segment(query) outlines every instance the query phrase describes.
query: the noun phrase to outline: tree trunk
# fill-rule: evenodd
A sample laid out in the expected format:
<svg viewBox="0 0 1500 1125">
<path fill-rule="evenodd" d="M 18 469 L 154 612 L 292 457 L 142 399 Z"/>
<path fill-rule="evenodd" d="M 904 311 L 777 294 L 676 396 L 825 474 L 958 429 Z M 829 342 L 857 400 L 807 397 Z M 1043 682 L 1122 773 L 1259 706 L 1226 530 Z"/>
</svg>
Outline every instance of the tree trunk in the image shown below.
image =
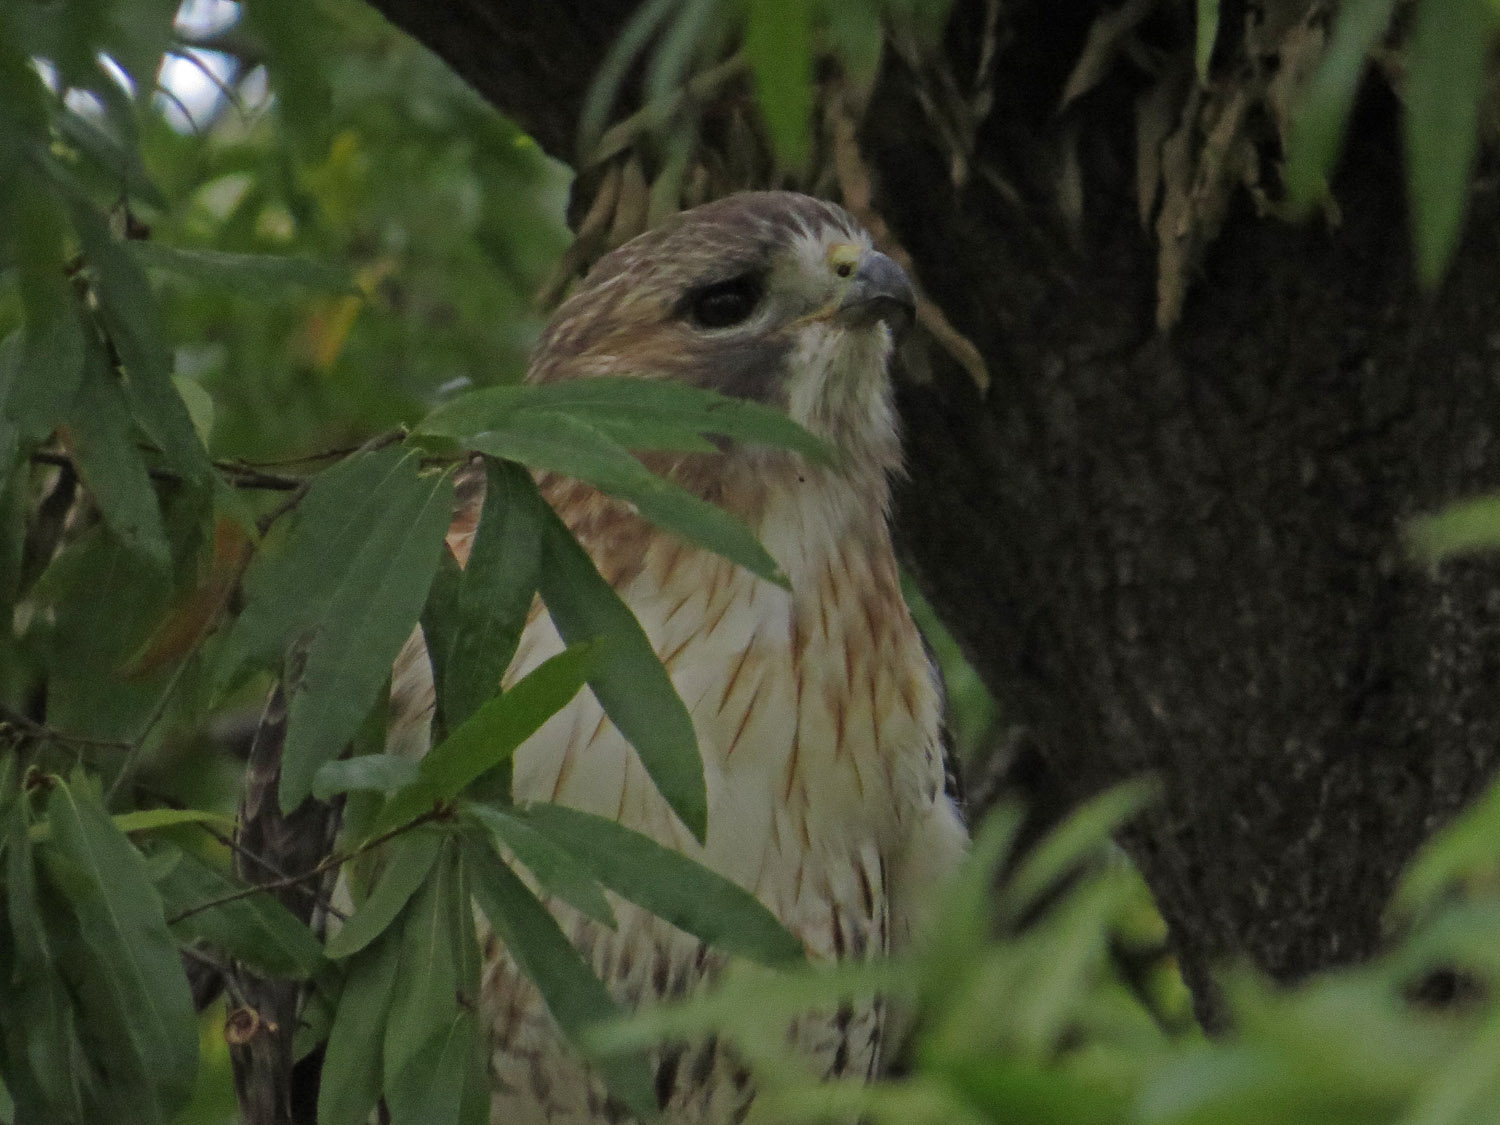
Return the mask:
<svg viewBox="0 0 1500 1125">
<path fill-rule="evenodd" d="M 1500 736 L 1500 594 L 1493 565 L 1471 562 L 1424 573 L 1405 560 L 1400 533 L 1406 518 L 1500 483 L 1500 268 L 1493 250 L 1500 214 L 1492 196 L 1476 197 L 1461 255 L 1442 290 L 1430 300 L 1417 291 L 1406 238 L 1394 97 L 1372 80 L 1360 104 L 1334 191 L 1342 221 L 1293 225 L 1257 214 L 1249 193 L 1220 184 L 1222 211 L 1193 221 L 1200 252 L 1167 263 L 1160 244 L 1177 230 L 1138 203 L 1137 99 L 1157 80 L 1125 62 L 1060 112 L 1061 97 L 1103 4 L 960 0 L 949 22 L 945 59 L 916 68 L 890 53 L 859 133 L 877 210 L 912 259 L 920 284 L 982 355 L 993 382 L 987 393 L 931 338 L 900 383 L 910 477 L 899 493 L 898 535 L 925 591 L 1058 786 L 1072 799 L 1142 771 L 1160 776 L 1166 796 L 1125 841 L 1154 891 L 1207 1025 L 1222 1020 L 1208 971 L 1240 954 L 1284 980 L 1373 952 L 1392 883 L 1417 846 L 1490 777 Z M 579 100 L 630 5 L 560 5 L 532 0 L 375 0 L 393 21 L 420 37 L 559 158 L 571 159 Z M 1142 35 L 1172 67 L 1188 60 L 1179 103 L 1191 102 L 1191 5 L 1137 5 Z M 1233 30 L 1246 5 L 1225 4 L 1219 103 L 1252 54 Z M 1244 133 L 1271 181 L 1280 150 L 1252 111 Z M 969 115 L 944 113 L 944 92 L 974 86 L 993 99 Z M 1176 322 L 1157 285 L 1177 269 L 1187 297 Z"/>
</svg>

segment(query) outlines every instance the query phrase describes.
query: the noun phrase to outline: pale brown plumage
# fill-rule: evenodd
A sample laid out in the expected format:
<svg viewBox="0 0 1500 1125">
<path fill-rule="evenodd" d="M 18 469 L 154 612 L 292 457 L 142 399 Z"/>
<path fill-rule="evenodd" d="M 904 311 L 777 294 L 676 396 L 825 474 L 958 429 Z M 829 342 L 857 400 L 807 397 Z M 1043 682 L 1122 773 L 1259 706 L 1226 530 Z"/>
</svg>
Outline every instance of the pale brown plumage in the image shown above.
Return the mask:
<svg viewBox="0 0 1500 1125">
<path fill-rule="evenodd" d="M 923 899 L 963 852 L 963 829 L 943 789 L 937 690 L 901 593 L 887 526 L 888 474 L 899 467 L 899 449 L 887 375 L 892 321 L 909 313 L 910 292 L 901 273 L 840 208 L 792 193 L 747 193 L 684 213 L 604 257 L 560 310 L 539 342 L 528 377 L 539 382 L 606 374 L 675 379 L 779 406 L 838 449 L 836 467 L 815 467 L 792 453 L 728 444 L 718 453 L 648 455 L 650 467 L 747 521 L 790 577 L 790 593 L 649 526 L 626 505 L 575 481 L 543 476 L 542 490 L 640 620 L 693 717 L 702 750 L 710 800 L 708 842 L 699 846 L 656 793 L 635 754 L 586 691 L 545 726 L 516 756 L 516 799 L 557 801 L 613 818 L 696 857 L 756 893 L 819 958 L 869 957 L 901 945 L 921 922 Z M 601 1087 L 560 1038 L 535 991 L 491 942 L 482 1002 L 493 1036 L 494 1122 L 580 1125 L 621 1119 Z M 616 903 L 619 926 L 612 932 L 559 905 L 553 911 L 618 997 L 632 1005 L 692 990 L 722 963 L 718 954 L 629 904 Z M 714 1123 L 742 1118 L 754 1094 L 731 1053 L 710 1042 L 657 1057 L 657 1090 L 668 1121 Z M 885 1051 L 886 1012 L 877 1002 L 800 1019 L 792 1038 L 824 1074 L 875 1075 Z M 432 687 L 418 638 L 404 655 L 394 687 L 396 748 L 421 749 Z M 506 684 L 560 650 L 561 643 L 540 605 L 533 611 Z M 476 509 L 471 502 L 449 540 L 464 559 Z"/>
</svg>

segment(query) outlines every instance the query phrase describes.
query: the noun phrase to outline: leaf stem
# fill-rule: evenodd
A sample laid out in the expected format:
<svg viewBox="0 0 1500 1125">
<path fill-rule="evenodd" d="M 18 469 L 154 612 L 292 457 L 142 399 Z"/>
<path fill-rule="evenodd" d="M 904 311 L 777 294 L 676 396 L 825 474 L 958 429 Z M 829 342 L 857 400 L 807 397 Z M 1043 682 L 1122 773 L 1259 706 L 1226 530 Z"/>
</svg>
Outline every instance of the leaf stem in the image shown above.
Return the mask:
<svg viewBox="0 0 1500 1125">
<path fill-rule="evenodd" d="M 328 856 L 306 872 L 255 885 L 208 901 L 179 912 L 166 920 L 171 925 L 204 911 L 263 892 L 294 887 L 310 879 L 316 878 L 406 832 L 448 815 L 446 808 L 433 808 L 409 821 L 377 836 L 346 852 Z"/>
</svg>

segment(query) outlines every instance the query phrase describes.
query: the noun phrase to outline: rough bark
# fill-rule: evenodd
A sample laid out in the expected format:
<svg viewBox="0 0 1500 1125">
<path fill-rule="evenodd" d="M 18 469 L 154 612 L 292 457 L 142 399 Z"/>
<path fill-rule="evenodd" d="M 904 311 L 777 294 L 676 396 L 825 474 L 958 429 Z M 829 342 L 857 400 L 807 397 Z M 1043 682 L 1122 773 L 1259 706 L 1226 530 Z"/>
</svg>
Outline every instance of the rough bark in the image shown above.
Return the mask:
<svg viewBox="0 0 1500 1125">
<path fill-rule="evenodd" d="M 233 969 L 235 1004 L 230 1011 L 226 1028 L 241 1119 L 244 1125 L 308 1125 L 316 1120 L 316 1077 L 322 1058 L 295 1061 L 294 1040 L 306 997 L 303 983 L 266 977 L 241 964 Z M 286 696 L 278 685 L 269 697 L 249 753 L 244 790 L 239 811 L 234 870 L 247 884 L 281 883 L 289 873 L 313 871 L 330 854 L 339 825 L 339 806 L 310 799 L 288 815 L 281 812 L 278 795 L 287 726 Z M 324 920 L 319 904 L 327 890 L 326 881 L 280 886 L 270 892 L 295 916 L 321 934 Z"/>
<path fill-rule="evenodd" d="M 880 210 L 912 257 L 921 283 L 983 354 L 995 382 L 986 397 L 940 351 L 929 355 L 931 377 L 900 388 L 911 474 L 900 495 L 899 535 L 926 591 L 1061 790 L 1073 797 L 1144 770 L 1162 777 L 1167 797 L 1127 839 L 1162 908 L 1206 1023 L 1221 1018 L 1207 972 L 1226 958 L 1246 955 L 1281 979 L 1370 954 L 1381 938 L 1380 914 L 1402 864 L 1491 775 L 1500 728 L 1500 594 L 1494 566 L 1472 562 L 1425 574 L 1404 561 L 1399 532 L 1407 517 L 1500 482 L 1500 268 L 1492 249 L 1500 221 L 1493 198 L 1478 199 L 1457 264 L 1436 298 L 1418 293 L 1405 240 L 1393 103 L 1376 89 L 1364 98 L 1336 187 L 1343 223 L 1294 226 L 1259 216 L 1239 197 L 1193 280 L 1180 324 L 1167 336 L 1155 330 L 1156 244 L 1137 218 L 1129 67 L 1059 117 L 1058 96 L 1099 4 L 1008 3 L 993 109 L 977 136 L 972 162 L 996 173 L 955 187 L 950 158 L 915 92 L 920 80 L 891 57 L 860 131 Z M 566 160 L 580 97 L 627 5 L 568 7 L 514 0 L 375 0 L 390 18 L 443 54 L 468 80 Z M 1056 137 L 1077 129 L 1083 221 L 1070 227 L 1053 209 Z M 986 5 L 961 0 L 947 36 L 953 72 L 971 74 Z"/>
</svg>

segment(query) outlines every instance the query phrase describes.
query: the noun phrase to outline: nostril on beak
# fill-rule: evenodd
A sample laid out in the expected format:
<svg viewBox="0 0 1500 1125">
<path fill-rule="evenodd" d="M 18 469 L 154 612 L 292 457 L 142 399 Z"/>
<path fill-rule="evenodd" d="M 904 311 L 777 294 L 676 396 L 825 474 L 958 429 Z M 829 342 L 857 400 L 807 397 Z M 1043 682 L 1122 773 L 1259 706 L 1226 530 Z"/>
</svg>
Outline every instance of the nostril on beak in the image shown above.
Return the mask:
<svg viewBox="0 0 1500 1125">
<path fill-rule="evenodd" d="M 863 253 L 839 308 L 840 313 L 860 322 L 887 321 L 896 332 L 909 325 L 915 314 L 915 294 L 905 271 L 888 255 L 869 249 Z"/>
</svg>

